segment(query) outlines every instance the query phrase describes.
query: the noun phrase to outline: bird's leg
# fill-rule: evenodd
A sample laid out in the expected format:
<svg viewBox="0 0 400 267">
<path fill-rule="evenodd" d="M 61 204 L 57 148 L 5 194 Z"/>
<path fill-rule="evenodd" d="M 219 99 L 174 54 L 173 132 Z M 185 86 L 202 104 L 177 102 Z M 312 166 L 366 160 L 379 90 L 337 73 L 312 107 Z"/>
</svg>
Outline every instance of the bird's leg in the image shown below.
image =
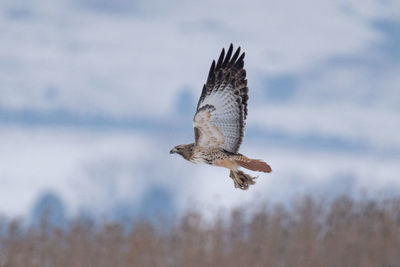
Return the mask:
<svg viewBox="0 0 400 267">
<path fill-rule="evenodd" d="M 231 169 L 230 173 L 230 177 L 233 179 L 235 188 L 239 188 L 243 190 L 247 190 L 250 184 L 255 184 L 254 178 L 255 179 L 258 177 L 253 177 L 239 170 L 233 171 Z"/>
<path fill-rule="evenodd" d="M 231 170 L 230 173 L 230 175 L 229 176 L 233 179 L 234 183 L 234 187 L 237 188 L 239 187 L 239 185 L 237 181 L 236 175 L 235 175 L 236 173 Z"/>
</svg>

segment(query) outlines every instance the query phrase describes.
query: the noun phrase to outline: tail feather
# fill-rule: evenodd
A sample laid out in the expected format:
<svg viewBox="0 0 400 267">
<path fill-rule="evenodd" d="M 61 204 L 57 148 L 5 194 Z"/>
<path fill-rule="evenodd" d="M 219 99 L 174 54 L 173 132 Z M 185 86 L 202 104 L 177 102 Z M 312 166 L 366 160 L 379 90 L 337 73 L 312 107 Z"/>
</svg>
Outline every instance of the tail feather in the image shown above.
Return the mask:
<svg viewBox="0 0 400 267">
<path fill-rule="evenodd" d="M 234 161 L 238 164 L 238 165 L 242 167 L 253 171 L 268 172 L 268 173 L 272 171 L 271 167 L 265 162 L 261 160 L 257 159 L 251 159 L 245 158 L 247 159 L 239 159 Z"/>
</svg>

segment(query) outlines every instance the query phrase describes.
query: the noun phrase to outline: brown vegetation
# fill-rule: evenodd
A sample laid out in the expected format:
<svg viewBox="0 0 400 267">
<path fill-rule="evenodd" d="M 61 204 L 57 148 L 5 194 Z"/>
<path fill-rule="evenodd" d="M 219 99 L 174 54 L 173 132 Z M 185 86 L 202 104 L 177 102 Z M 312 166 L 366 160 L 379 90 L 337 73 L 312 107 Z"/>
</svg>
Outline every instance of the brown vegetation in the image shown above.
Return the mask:
<svg viewBox="0 0 400 267">
<path fill-rule="evenodd" d="M 0 235 L 0 266 L 19 267 L 37 266 L 42 267 L 67 267 L 162 266 L 222 266 L 271 266 L 275 267 L 288 266 L 327 267 L 331 266 L 350 267 L 358 266 L 389 267 L 400 266 L 400 199 L 389 199 L 377 201 L 352 199 L 347 197 L 341 197 L 332 202 L 319 201 L 306 197 L 296 202 L 288 208 L 281 206 L 259 208 L 249 214 L 242 209 L 232 210 L 228 216 L 219 216 L 211 222 L 203 219 L 200 213 L 189 212 L 176 222 L 166 226 L 161 223 L 155 224 L 140 222 L 133 223 L 130 231 L 118 223 L 105 223 L 96 227 L 90 222 L 78 220 L 70 224 L 69 231 L 47 226 L 45 222 L 38 228 L 24 229 L 18 222 L 4 223 L 0 228 L 7 229 Z"/>
</svg>

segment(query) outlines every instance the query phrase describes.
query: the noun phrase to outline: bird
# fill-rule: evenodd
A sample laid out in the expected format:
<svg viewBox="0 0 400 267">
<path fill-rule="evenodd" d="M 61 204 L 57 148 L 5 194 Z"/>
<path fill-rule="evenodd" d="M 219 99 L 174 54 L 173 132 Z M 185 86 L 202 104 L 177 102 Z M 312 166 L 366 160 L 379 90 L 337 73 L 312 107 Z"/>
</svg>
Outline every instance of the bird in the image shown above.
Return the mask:
<svg viewBox="0 0 400 267">
<path fill-rule="evenodd" d="M 197 106 L 193 120 L 194 134 L 195 139 L 194 143 L 178 145 L 170 150 L 170 154 L 179 154 L 185 159 L 193 163 L 205 163 L 210 165 L 228 168 L 230 171 L 229 177 L 233 179 L 235 188 L 247 190 L 251 184 L 255 184 L 255 178 L 238 169 L 241 167 L 254 171 L 269 173 L 272 171 L 271 167 L 261 159 L 251 159 L 237 152 L 244 138 L 245 122 L 248 112 L 248 90 L 246 72 L 244 68 L 244 62 L 245 52 L 241 53 L 240 45 L 233 55 L 233 44 L 230 45 L 226 55 L 224 47 L 217 61 L 213 60 L 209 72 L 207 80 L 203 87 Z"/>
</svg>

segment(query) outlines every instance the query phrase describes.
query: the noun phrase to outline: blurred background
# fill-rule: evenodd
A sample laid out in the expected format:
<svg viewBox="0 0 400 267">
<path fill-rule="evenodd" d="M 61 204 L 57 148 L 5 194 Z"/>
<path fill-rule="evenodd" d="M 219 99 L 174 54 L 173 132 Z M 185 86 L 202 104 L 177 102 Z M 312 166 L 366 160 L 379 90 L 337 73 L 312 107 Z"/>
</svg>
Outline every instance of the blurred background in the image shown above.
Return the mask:
<svg viewBox="0 0 400 267">
<path fill-rule="evenodd" d="M 56 222 L 71 216 L 107 217 L 118 221 L 140 216 L 179 215 L 189 207 L 195 207 L 207 214 L 216 210 L 251 204 L 263 200 L 285 203 L 299 195 L 309 193 L 329 199 L 342 194 L 355 195 L 364 192 L 375 195 L 397 195 L 400 190 L 400 2 L 392 0 L 314 1 L 216 1 L 102 0 L 1 0 L 0 8 L 0 214 L 9 217 L 19 216 L 34 219 L 47 207 L 53 207 Z M 193 165 L 168 152 L 174 145 L 193 142 L 192 117 L 211 63 L 231 42 L 246 52 L 245 64 L 250 89 L 249 112 L 245 137 L 240 152 L 251 157 L 265 159 L 273 168 L 272 174 L 260 174 L 257 184 L 246 191 L 235 190 L 227 170 L 203 165 Z"/>
</svg>

